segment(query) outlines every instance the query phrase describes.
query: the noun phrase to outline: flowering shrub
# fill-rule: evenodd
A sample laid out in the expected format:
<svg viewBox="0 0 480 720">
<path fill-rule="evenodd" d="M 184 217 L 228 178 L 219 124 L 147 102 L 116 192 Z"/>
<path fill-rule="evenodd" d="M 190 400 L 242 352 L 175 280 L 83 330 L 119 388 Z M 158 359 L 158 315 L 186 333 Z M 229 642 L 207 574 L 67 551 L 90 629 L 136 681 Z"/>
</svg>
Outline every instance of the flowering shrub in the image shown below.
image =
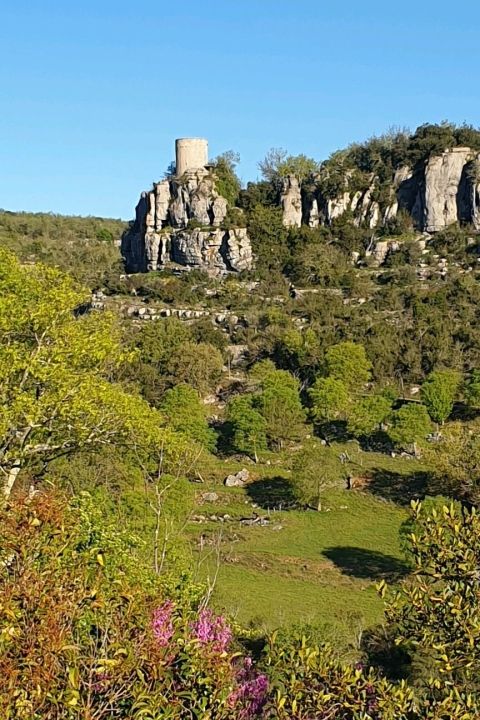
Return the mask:
<svg viewBox="0 0 480 720">
<path fill-rule="evenodd" d="M 0 720 L 110 720 L 114 718 L 146 720 L 196 718 L 249 720 L 261 713 L 267 690 L 266 679 L 257 674 L 250 659 L 242 661 L 240 653 L 234 650 L 232 631 L 225 618 L 207 609 L 198 610 L 200 595 L 191 581 L 178 586 L 160 579 L 140 563 L 134 551 L 138 541 L 107 526 L 87 495 L 71 501 L 60 495 L 40 494 L 31 499 L 17 499 L 0 511 Z"/>
<path fill-rule="evenodd" d="M 243 665 L 237 673 L 236 678 L 238 684 L 236 689 L 232 692 L 229 698 L 229 702 L 232 707 L 241 706 L 237 716 L 239 720 L 245 720 L 256 716 L 260 714 L 267 700 L 268 684 L 268 680 L 266 674 L 259 674 L 254 670 L 251 658 L 247 657 L 243 660 Z"/>
<path fill-rule="evenodd" d="M 194 637 L 201 643 L 205 645 L 210 645 L 215 652 L 221 653 L 226 651 L 232 639 L 232 632 L 224 617 L 220 616 L 215 616 L 210 609 L 202 609 L 199 613 L 198 619 L 194 622 L 192 627 Z"/>
<path fill-rule="evenodd" d="M 153 644 L 152 652 L 157 654 L 157 668 L 162 667 L 161 676 L 146 678 L 143 685 L 137 683 L 134 692 L 136 698 L 133 708 L 134 712 L 146 717 L 156 717 L 155 713 L 161 712 L 161 717 L 176 719 L 191 717 L 248 720 L 259 716 L 266 701 L 268 686 L 266 676 L 257 673 L 251 658 L 241 658 L 241 654 L 233 651 L 233 633 L 226 619 L 221 615 L 216 615 L 209 609 L 192 610 L 168 600 L 153 611 L 151 625 Z"/>
<path fill-rule="evenodd" d="M 167 599 L 159 608 L 155 609 L 153 614 L 152 629 L 154 637 L 159 646 L 163 647 L 167 646 L 173 635 L 174 631 L 172 616 L 174 605 L 173 601 Z"/>
</svg>

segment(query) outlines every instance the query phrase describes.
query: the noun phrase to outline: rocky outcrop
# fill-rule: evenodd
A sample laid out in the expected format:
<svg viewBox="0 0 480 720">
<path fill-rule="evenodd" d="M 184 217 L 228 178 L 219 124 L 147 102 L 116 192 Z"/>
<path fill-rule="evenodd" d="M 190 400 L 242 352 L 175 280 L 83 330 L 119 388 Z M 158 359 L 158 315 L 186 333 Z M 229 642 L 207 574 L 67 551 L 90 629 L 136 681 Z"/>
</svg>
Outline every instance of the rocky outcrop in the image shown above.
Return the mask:
<svg viewBox="0 0 480 720">
<path fill-rule="evenodd" d="M 302 195 L 299 181 L 294 175 L 289 175 L 283 179 L 283 185 L 280 198 L 280 201 L 283 212 L 283 224 L 288 227 L 299 227 L 302 222 Z"/>
<path fill-rule="evenodd" d="M 459 211 L 462 221 L 473 225 L 476 230 L 480 230 L 480 152 L 468 163 L 464 166 L 460 183 L 460 196 Z"/>
<path fill-rule="evenodd" d="M 423 209 L 424 215 L 422 219 L 423 228 L 428 232 L 436 232 L 459 220 L 459 205 L 463 199 L 458 195 L 464 167 L 471 158 L 471 152 L 469 148 L 455 148 L 438 156 L 430 158 L 426 165 L 425 172 L 425 186 L 423 202 Z"/>
<path fill-rule="evenodd" d="M 183 265 L 194 267 L 200 267 L 211 272 L 240 271 L 249 269 L 252 265 L 252 254 L 250 242 L 245 228 L 237 228 L 226 230 L 218 228 L 206 229 L 196 228 L 192 230 L 183 230 L 172 235 L 170 256 L 173 262 Z"/>
<path fill-rule="evenodd" d="M 415 228 L 422 232 L 437 232 L 456 222 L 472 223 L 476 229 L 480 229 L 480 155 L 467 147 L 455 147 L 430 158 L 421 166 L 414 169 L 406 166 L 397 168 L 390 180 L 380 182 L 379 178 L 372 174 L 366 179 L 369 184 L 360 189 L 351 188 L 354 183 L 352 170 L 346 170 L 343 187 L 336 196 L 328 197 L 322 194 L 321 177 L 311 178 L 307 187 L 301 187 L 296 179 L 291 176 L 285 179 L 281 200 L 284 225 L 298 227 L 300 215 L 304 224 L 315 227 L 319 224 L 329 224 L 349 211 L 354 223 L 373 229 L 393 221 L 401 210 L 410 215 Z M 303 208 L 303 212 L 299 213 L 299 207 Z"/>
<path fill-rule="evenodd" d="M 183 228 L 192 220 L 204 225 L 219 225 L 224 221 L 227 211 L 227 200 L 219 195 L 215 187 L 215 177 L 206 170 L 197 170 L 184 174 L 181 178 L 170 181 L 170 189 L 171 203 L 169 209 L 169 215 L 172 227 Z"/>
<path fill-rule="evenodd" d="M 136 208 L 135 220 L 122 239 L 122 252 L 128 272 L 147 272 L 157 270 L 172 262 L 187 266 L 204 269 L 213 274 L 251 269 L 253 262 L 251 246 L 245 227 L 222 229 L 227 213 L 227 201 L 216 191 L 215 176 L 205 168 L 185 172 L 181 178 L 174 178 L 155 183 L 151 191 L 142 193 Z"/>
</svg>

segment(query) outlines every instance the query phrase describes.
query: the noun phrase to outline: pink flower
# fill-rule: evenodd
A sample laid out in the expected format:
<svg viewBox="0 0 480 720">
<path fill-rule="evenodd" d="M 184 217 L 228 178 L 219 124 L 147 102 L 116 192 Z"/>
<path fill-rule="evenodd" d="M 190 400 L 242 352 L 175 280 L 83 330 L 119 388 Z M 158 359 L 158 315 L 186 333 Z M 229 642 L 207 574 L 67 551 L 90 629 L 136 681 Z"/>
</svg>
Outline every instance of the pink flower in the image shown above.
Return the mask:
<svg viewBox="0 0 480 720">
<path fill-rule="evenodd" d="M 246 720 L 259 715 L 266 701 L 268 688 L 268 678 L 263 674 L 255 675 L 252 659 L 248 656 L 244 661 L 243 667 L 238 671 L 237 675 L 238 687 L 230 694 L 229 701 L 231 707 L 239 706 L 237 716 L 239 720 Z"/>
<path fill-rule="evenodd" d="M 232 635 L 231 630 L 223 616 L 216 616 L 208 609 L 204 609 L 200 611 L 198 618 L 192 625 L 192 630 L 195 638 L 202 644 L 211 644 L 214 650 L 221 652 L 225 651 L 231 641 Z"/>
<path fill-rule="evenodd" d="M 167 646 L 174 633 L 174 628 L 172 618 L 172 614 L 174 607 L 174 603 L 169 600 L 153 611 L 152 626 L 153 634 L 158 644 L 162 647 Z"/>
</svg>

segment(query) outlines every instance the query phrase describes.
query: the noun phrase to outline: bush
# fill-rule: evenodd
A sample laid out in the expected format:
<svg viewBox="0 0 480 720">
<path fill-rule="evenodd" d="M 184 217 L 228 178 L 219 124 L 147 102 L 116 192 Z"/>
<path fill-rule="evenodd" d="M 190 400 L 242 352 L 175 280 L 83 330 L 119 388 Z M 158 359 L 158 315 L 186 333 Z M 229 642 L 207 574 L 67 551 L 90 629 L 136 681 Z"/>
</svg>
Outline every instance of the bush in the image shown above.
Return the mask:
<svg viewBox="0 0 480 720">
<path fill-rule="evenodd" d="M 0 709 L 2 720 L 69 720 L 125 718 L 131 720 L 159 717 L 180 720 L 186 717 L 225 719 L 250 718 L 260 713 L 266 698 L 267 680 L 256 672 L 250 659 L 235 653 L 232 631 L 226 619 L 201 606 L 201 588 L 178 577 L 157 577 L 140 563 L 135 551 L 141 541 L 108 525 L 86 494 L 69 502 L 61 495 L 39 494 L 32 499 L 20 499 L 0 510 Z"/>
</svg>

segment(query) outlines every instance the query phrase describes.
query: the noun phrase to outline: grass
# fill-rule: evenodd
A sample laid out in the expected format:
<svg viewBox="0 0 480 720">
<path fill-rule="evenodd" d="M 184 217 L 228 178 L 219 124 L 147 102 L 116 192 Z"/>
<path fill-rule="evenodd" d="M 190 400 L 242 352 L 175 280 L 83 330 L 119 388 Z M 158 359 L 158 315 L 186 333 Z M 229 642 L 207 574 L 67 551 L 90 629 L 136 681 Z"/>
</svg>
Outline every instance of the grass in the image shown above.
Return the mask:
<svg viewBox="0 0 480 720">
<path fill-rule="evenodd" d="M 213 598 L 216 605 L 232 613 L 241 624 L 268 630 L 281 626 L 305 623 L 344 627 L 351 643 L 359 630 L 382 621 L 383 605 L 375 590 L 376 583 L 383 578 L 394 584 L 407 572 L 399 543 L 399 529 L 408 515 L 404 506 L 408 499 L 404 492 L 403 503 L 396 503 L 389 499 L 393 486 L 400 487 L 408 478 L 417 476 L 421 469 L 418 463 L 402 458 L 392 458 L 376 453 L 360 453 L 362 467 L 381 479 L 369 492 L 350 491 L 339 487 L 326 492 L 322 512 L 296 509 L 265 510 L 269 496 L 274 498 L 274 505 L 287 500 L 291 492 L 288 466 L 291 460 L 285 455 L 270 459 L 270 465 L 248 466 L 254 480 L 244 488 L 224 488 L 218 478 L 241 468 L 239 463 L 218 464 L 215 473 L 216 483 L 202 485 L 197 494 L 196 512 L 206 518 L 206 522 L 189 525 L 188 532 L 198 551 L 201 536 L 205 562 L 201 565 L 203 574 L 213 576 L 216 565 L 215 538 L 221 535 L 217 581 Z M 248 526 L 241 523 L 241 518 L 254 514 L 269 517 L 269 524 Z M 204 503 L 201 496 L 214 490 L 219 498 L 213 503 Z M 218 517 L 228 514 L 231 518 L 222 523 L 208 520 L 212 514 Z M 417 491 L 417 484 L 412 484 L 412 495 Z M 337 451 L 341 452 L 344 446 L 338 444 Z"/>
</svg>

